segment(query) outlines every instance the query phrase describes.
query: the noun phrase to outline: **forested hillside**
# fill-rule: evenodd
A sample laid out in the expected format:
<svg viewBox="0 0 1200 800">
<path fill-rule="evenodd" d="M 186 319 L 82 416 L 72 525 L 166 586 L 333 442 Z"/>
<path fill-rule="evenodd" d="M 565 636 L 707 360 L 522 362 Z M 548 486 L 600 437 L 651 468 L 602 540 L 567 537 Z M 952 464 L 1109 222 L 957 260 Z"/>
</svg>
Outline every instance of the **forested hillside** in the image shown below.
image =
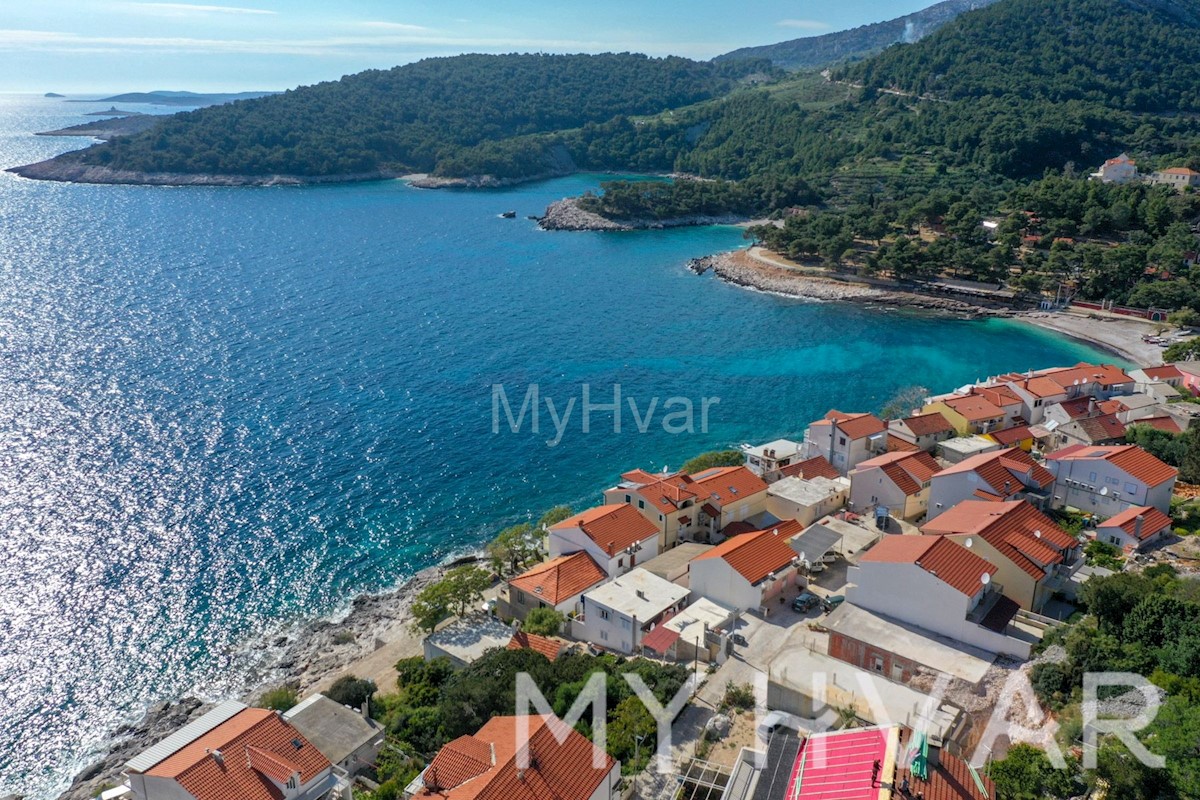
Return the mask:
<svg viewBox="0 0 1200 800">
<path fill-rule="evenodd" d="M 152 132 L 88 150 L 83 157 L 87 163 L 140 172 L 319 176 L 392 170 L 432 171 L 461 148 L 539 132 L 571 129 L 623 115 L 653 114 L 730 92 L 742 77 L 772 69 L 764 62 L 703 63 L 675 57 L 656 59 L 634 54 L 576 55 L 526 55 L 472 55 L 426 60 L 385 71 L 374 70 L 264 98 L 204 109 L 171 117 Z M 526 174 L 546 171 L 543 162 Z"/>
<path fill-rule="evenodd" d="M 796 39 L 769 45 L 746 47 L 719 56 L 714 60 L 757 58 L 768 59 L 775 65 L 789 70 L 814 69 L 833 65 L 843 61 L 861 59 L 879 52 L 891 45 L 900 42 L 912 43 L 928 35 L 966 11 L 987 6 L 997 0 L 944 0 L 918 12 L 886 21 L 861 26 L 848 30 Z"/>
</svg>

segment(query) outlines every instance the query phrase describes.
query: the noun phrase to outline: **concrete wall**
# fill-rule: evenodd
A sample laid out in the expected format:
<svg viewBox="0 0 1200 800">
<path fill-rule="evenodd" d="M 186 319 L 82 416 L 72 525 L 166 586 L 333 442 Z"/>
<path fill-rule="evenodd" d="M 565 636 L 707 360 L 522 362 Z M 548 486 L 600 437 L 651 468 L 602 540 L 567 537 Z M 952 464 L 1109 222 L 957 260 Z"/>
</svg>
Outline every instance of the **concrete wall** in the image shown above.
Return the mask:
<svg viewBox="0 0 1200 800">
<path fill-rule="evenodd" d="M 927 519 L 931 520 L 963 501 L 974 498 L 974 492 L 978 489 L 991 492 L 993 490 L 973 472 L 957 472 L 948 474 L 944 473 L 932 476 L 929 494 Z"/>
<path fill-rule="evenodd" d="M 868 468 L 855 471 L 851 476 L 852 486 L 850 498 L 854 510 L 860 513 L 879 505 L 886 506 L 894 517 L 910 521 L 918 519 L 926 513 L 929 500 L 930 488 L 924 488 L 916 495 L 908 496 L 879 468 Z"/>
<path fill-rule="evenodd" d="M 829 655 L 859 668 L 875 672 L 899 683 L 907 683 L 916 672 L 920 665 L 881 648 L 855 639 L 837 631 L 831 631 L 829 639 Z"/>
<path fill-rule="evenodd" d="M 1167 481 L 1155 487 L 1149 487 L 1144 483 L 1133 478 L 1116 466 L 1101 459 L 1084 461 L 1066 460 L 1062 461 L 1048 460 L 1047 465 L 1056 476 L 1052 504 L 1056 509 L 1069 505 L 1086 512 L 1093 512 L 1105 517 L 1111 517 L 1132 506 L 1152 506 L 1169 515 L 1174 480 Z M 1108 490 L 1106 494 L 1101 493 L 1104 488 Z"/>
<path fill-rule="evenodd" d="M 694 595 L 708 599 L 728 607 L 744 611 L 757 608 L 763 604 L 763 594 L 761 588 L 753 586 L 739 573 L 721 558 L 707 558 L 691 561 L 689 587 Z"/>
<path fill-rule="evenodd" d="M 765 504 L 765 510 L 780 520 L 795 519 L 806 527 L 844 507 L 849 499 L 850 492 L 843 491 L 829 495 L 821 501 L 811 505 L 805 505 L 795 501 L 768 493 Z"/>
</svg>

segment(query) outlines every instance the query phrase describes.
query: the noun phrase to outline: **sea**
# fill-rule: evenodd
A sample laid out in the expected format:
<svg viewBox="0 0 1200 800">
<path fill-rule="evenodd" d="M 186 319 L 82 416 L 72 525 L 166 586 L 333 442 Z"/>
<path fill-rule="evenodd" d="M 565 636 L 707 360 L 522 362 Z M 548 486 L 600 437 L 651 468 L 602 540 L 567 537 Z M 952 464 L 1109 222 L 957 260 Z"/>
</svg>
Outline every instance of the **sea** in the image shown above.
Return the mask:
<svg viewBox="0 0 1200 800">
<path fill-rule="evenodd" d="M 723 226 L 623 233 L 544 233 L 529 219 L 555 200 L 597 187 L 606 176 L 585 174 L 499 190 L 418 190 L 401 181 L 304 188 L 178 188 L 47 184 L 0 172 L 0 792 L 50 800 L 101 753 L 117 728 L 160 701 L 190 694 L 216 700 L 239 690 L 264 643 L 298 620 L 342 613 L 355 594 L 391 588 L 419 569 L 475 548 L 508 524 L 533 519 L 554 504 L 588 507 L 628 468 L 674 468 L 699 451 L 802 435 L 807 423 L 830 409 L 873 412 L 909 386 L 948 390 L 994 373 L 1106 358 L 1089 347 L 1010 321 L 960 321 L 894 310 L 801 301 L 741 289 L 686 270 L 689 259 L 746 245 L 741 229 Z M 0 168 L 33 162 L 90 142 L 32 134 L 84 121 L 110 104 L 0 95 Z"/>
</svg>

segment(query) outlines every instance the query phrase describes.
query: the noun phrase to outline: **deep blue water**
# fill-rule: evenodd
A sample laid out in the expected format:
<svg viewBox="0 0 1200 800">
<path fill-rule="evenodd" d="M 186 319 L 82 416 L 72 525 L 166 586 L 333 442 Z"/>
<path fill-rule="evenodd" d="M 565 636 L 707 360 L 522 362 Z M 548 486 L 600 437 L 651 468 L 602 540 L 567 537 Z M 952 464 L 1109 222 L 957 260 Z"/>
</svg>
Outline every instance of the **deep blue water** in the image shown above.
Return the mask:
<svg viewBox="0 0 1200 800">
<path fill-rule="evenodd" d="M 524 219 L 553 200 L 595 186 L 600 176 L 580 176 L 495 192 L 418 191 L 398 182 L 300 189 L 195 189 L 77 186 L 34 182 L 0 176 L 0 789 L 48 799 L 101 747 L 113 728 L 158 700 L 193 691 L 213 698 L 238 686 L 250 664 L 243 653 L 289 620 L 333 612 L 354 593 L 394 585 L 413 571 L 484 540 L 501 526 L 561 502 L 588 504 L 625 468 L 673 466 L 703 449 L 798 434 L 828 407 L 872 411 L 905 385 L 947 389 L 991 373 L 1101 357 L 1081 346 L 1007 322 L 961 322 L 783 299 L 738 289 L 684 270 L 688 258 L 742 245 L 740 230 L 725 227 L 625 234 L 551 234 Z M 0 96 L 0 168 L 34 161 L 85 143 L 81 140 L 31 137 L 31 132 L 76 123 L 97 106 Z M 602 414 L 582 434 L 578 396 L 587 382 L 596 401 L 611 400 L 614 383 L 644 412 L 653 399 L 688 398 L 714 398 L 707 432 L 667 435 L 660 406 L 644 435 L 625 406 L 621 435 Z M 560 446 L 548 447 L 553 427 L 543 402 L 540 434 L 492 434 L 492 386 L 503 384 L 516 408 L 531 382 L 560 409 L 575 395 L 576 407 Z"/>
</svg>

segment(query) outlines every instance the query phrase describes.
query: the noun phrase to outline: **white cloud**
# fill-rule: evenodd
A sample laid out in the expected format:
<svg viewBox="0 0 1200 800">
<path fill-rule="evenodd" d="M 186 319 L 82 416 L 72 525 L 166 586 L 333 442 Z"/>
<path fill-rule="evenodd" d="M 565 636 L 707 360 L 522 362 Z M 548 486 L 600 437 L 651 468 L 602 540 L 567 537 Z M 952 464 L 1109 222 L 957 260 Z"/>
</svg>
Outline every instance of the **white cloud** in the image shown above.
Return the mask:
<svg viewBox="0 0 1200 800">
<path fill-rule="evenodd" d="M 780 27 L 814 31 L 826 30 L 830 28 L 829 24 L 818 20 L 804 19 L 784 19 L 779 21 L 775 24 Z"/>
<path fill-rule="evenodd" d="M 206 5 L 165 2 L 128 2 L 120 5 L 131 10 L 156 14 L 179 15 L 212 14 L 254 15 L 277 15 L 275 11 L 255 8 L 213 5 Z"/>
<path fill-rule="evenodd" d="M 356 24 L 357 26 L 367 28 L 379 30 L 420 32 L 430 30 L 423 26 L 385 21 L 364 21 Z"/>
</svg>

